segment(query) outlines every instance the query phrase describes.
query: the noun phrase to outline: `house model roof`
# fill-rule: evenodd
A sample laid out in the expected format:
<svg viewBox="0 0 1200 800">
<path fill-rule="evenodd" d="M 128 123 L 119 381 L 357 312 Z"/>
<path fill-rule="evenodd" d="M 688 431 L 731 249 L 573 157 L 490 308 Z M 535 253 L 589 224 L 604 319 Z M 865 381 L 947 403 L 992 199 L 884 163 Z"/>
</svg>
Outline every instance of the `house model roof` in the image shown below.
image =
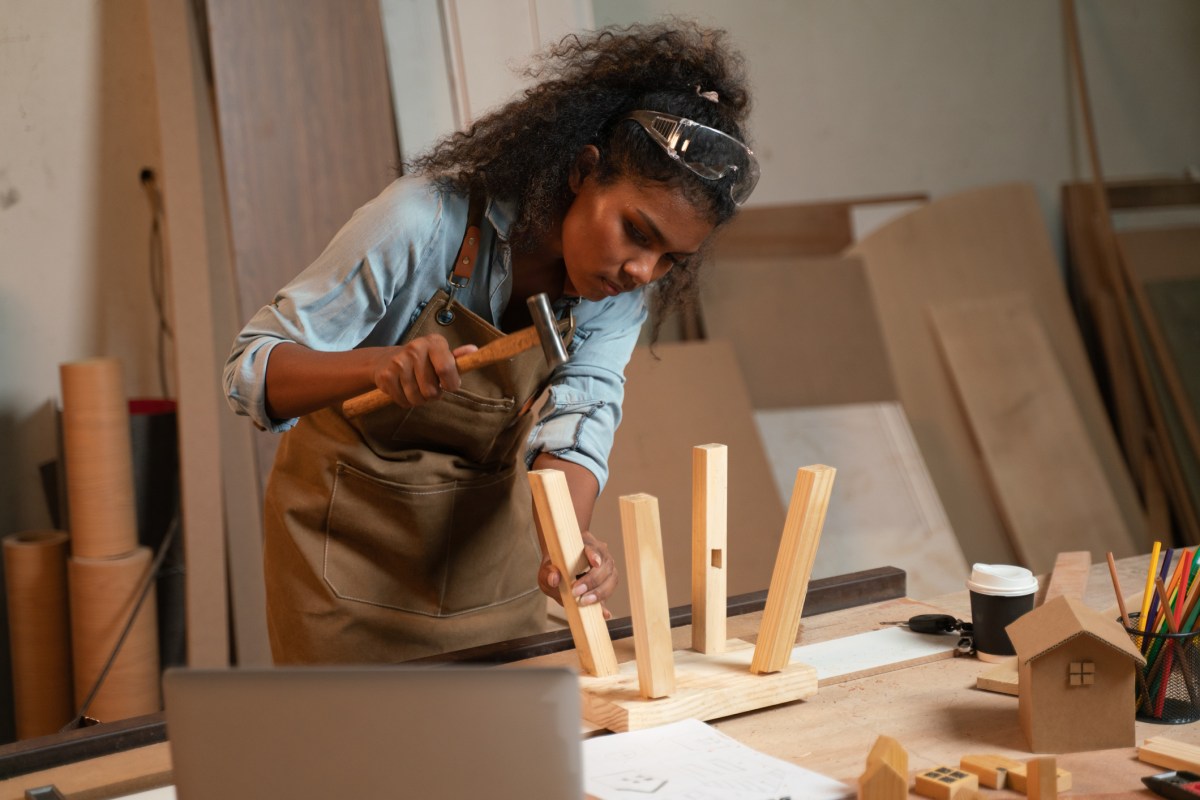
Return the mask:
<svg viewBox="0 0 1200 800">
<path fill-rule="evenodd" d="M 1025 614 L 1005 628 L 1015 648 L 1020 663 L 1026 663 L 1079 636 L 1089 636 L 1125 654 L 1141 665 L 1145 660 L 1124 629 L 1118 622 L 1088 607 L 1076 599 L 1060 596 Z"/>
</svg>

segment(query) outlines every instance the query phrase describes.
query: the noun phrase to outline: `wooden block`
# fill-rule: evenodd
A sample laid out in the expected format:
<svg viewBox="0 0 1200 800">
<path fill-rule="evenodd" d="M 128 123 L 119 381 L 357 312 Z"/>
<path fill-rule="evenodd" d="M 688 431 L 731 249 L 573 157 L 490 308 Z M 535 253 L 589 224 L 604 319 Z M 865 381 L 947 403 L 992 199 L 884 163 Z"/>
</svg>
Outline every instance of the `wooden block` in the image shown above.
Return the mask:
<svg viewBox="0 0 1200 800">
<path fill-rule="evenodd" d="M 584 556 L 584 546 L 564 473 L 557 470 L 534 470 L 529 473 L 536 514 L 552 562 L 563 577 L 564 588 L 571 576 L 579 574 L 587 568 Z M 581 607 L 570 592 L 564 590 L 561 595 L 569 626 L 583 669 L 591 675 L 604 676 L 617 674 L 617 662 L 610 635 L 604 620 L 602 606 L 598 603 Z"/>
<path fill-rule="evenodd" d="M 798 470 L 781 543 L 773 572 L 751 669 L 756 674 L 777 672 L 786 666 L 797 635 L 804 601 L 836 471 L 829 466 L 815 465 Z"/>
<path fill-rule="evenodd" d="M 1018 768 L 1024 768 L 1022 762 L 996 754 L 979 754 L 977 755 L 964 755 L 960 761 L 960 768 L 977 776 L 981 786 L 996 789 L 1004 789 L 1008 783 L 1008 776 L 1011 770 Z"/>
<path fill-rule="evenodd" d="M 1031 758 L 1026 765 L 1028 779 L 1026 793 L 1030 800 L 1056 800 L 1058 793 L 1056 775 L 1057 771 L 1055 758 L 1050 756 Z"/>
<path fill-rule="evenodd" d="M 1073 394 L 1035 309 L 1024 294 L 1016 294 L 988 300 L 940 305 L 930 309 L 937 337 L 986 467 L 1013 544 L 1022 561 L 1036 572 L 1049 572 L 1058 553 L 1084 542 L 1100 553 L 1111 550 L 1118 558 L 1138 553 L 1137 540 L 1122 518 L 1121 511 Z"/>
<path fill-rule="evenodd" d="M 865 772 L 859 779 L 857 796 L 859 800 L 905 800 L 908 795 L 908 787 L 907 774 L 899 771 L 887 763 L 881 761 L 874 763 L 869 763 Z"/>
<path fill-rule="evenodd" d="M 1008 774 L 1008 784 L 1011 789 L 1023 793 L 1028 793 L 1029 780 L 1027 763 L 1020 763 L 1019 766 L 1011 767 Z M 1065 769 L 1057 768 L 1054 770 L 1056 790 L 1060 792 L 1068 791 L 1072 785 L 1072 774 Z"/>
<path fill-rule="evenodd" d="M 983 690 L 1006 694 L 1018 697 L 1018 674 L 1017 661 L 1015 657 L 1003 661 L 983 672 L 976 678 L 976 688 Z"/>
<path fill-rule="evenodd" d="M 868 766 L 878 762 L 886 763 L 902 775 L 907 776 L 908 770 L 908 753 L 897 740 L 889 736 L 879 735 L 867 756 L 866 762 Z"/>
<path fill-rule="evenodd" d="M 642 729 L 688 718 L 703 720 L 715 719 L 806 698 L 817 692 L 816 670 L 804 664 L 792 664 L 782 671 L 762 676 L 750 674 L 748 668 L 754 649 L 748 642 L 735 639 L 727 642 L 725 652 L 709 656 L 688 650 L 675 652 L 676 691 L 670 696 L 653 700 L 642 699 L 638 691 L 636 665 L 629 661 L 619 666 L 619 674 L 607 677 L 580 676 L 584 721 L 617 732 Z"/>
<path fill-rule="evenodd" d="M 918 773 L 916 777 L 915 790 L 917 794 L 937 800 L 952 800 L 966 796 L 967 792 L 977 790 L 979 786 L 979 780 L 976 775 L 957 769 L 949 767 L 940 767 Z"/>
<path fill-rule="evenodd" d="M 722 444 L 709 444 L 692 448 L 692 648 L 701 653 L 719 653 L 724 646 L 726 639 L 727 571 L 727 512 L 728 447 Z"/>
<path fill-rule="evenodd" d="M 632 613 L 636 659 L 641 695 L 648 699 L 669 696 L 675 689 L 673 651 L 657 499 L 650 495 L 640 494 L 620 498 L 623 537 Z"/>
<path fill-rule="evenodd" d="M 1163 737 L 1149 737 L 1138 749 L 1138 758 L 1143 762 L 1173 770 L 1200 772 L 1200 746 L 1185 743 Z"/>
<path fill-rule="evenodd" d="M 1082 600 L 1087 587 L 1088 575 L 1091 565 L 1091 554 L 1087 551 L 1074 551 L 1058 553 L 1046 590 L 1043 603 L 1047 602 L 1060 595 Z"/>
</svg>

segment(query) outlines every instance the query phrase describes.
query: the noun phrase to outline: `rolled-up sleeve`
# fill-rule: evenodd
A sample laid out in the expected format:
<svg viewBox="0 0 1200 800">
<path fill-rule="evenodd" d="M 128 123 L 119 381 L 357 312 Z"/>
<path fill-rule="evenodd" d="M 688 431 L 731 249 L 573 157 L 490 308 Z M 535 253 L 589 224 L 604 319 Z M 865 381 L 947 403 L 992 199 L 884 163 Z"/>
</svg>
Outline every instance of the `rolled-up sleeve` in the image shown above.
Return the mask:
<svg viewBox="0 0 1200 800">
<path fill-rule="evenodd" d="M 553 373 L 548 398 L 531 433 L 526 463 L 530 465 L 539 453 L 547 453 L 587 468 L 594 474 L 602 491 L 608 479 L 608 462 L 616 429 L 619 425 L 624 394 L 624 372 L 647 315 L 644 292 L 637 291 L 596 303 L 584 302 L 575 310 L 577 327 L 569 360 Z"/>
<path fill-rule="evenodd" d="M 386 317 L 390 320 L 404 314 L 403 308 L 390 308 L 404 287 L 412 284 L 412 274 L 427 241 L 437 224 L 437 208 L 424 186 L 394 186 L 358 211 L 318 258 L 252 317 L 236 338 L 222 374 L 228 402 L 236 412 L 249 417 L 259 428 L 277 433 L 295 426 L 297 419 L 272 419 L 266 407 L 266 370 L 272 349 L 282 342 L 295 342 L 317 351 L 351 350 L 369 337 Z M 408 319 L 401 319 L 396 327 L 402 328 Z"/>
</svg>

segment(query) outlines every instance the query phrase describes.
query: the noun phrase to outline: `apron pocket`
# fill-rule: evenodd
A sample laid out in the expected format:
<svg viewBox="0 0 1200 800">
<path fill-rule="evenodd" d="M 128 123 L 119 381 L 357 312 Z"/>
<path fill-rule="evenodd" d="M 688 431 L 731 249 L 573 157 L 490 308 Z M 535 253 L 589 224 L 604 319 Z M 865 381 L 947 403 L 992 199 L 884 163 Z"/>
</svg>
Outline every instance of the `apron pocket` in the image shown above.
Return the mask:
<svg viewBox="0 0 1200 800">
<path fill-rule="evenodd" d="M 489 463 L 497 436 L 510 425 L 515 416 L 515 400 L 511 397 L 490 397 L 463 389 L 456 392 L 445 392 L 441 399 L 409 410 L 390 435 L 392 445 L 398 447 L 457 453 L 470 462 L 481 464 Z"/>
<path fill-rule="evenodd" d="M 535 590 L 540 551 L 527 525 L 514 524 L 513 516 L 522 517 L 523 506 L 513 506 L 517 469 L 464 480 L 425 485 L 387 481 L 338 462 L 327 521 L 323 573 L 330 588 L 341 599 L 430 616 L 450 616 L 501 603 Z"/>
</svg>

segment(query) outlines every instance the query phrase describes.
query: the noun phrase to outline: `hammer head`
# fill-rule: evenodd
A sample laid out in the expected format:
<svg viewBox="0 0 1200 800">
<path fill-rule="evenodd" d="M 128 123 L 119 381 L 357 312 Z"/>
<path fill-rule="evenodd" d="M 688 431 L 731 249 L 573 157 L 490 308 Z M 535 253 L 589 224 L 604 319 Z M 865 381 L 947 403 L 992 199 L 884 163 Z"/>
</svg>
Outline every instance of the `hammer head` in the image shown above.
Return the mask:
<svg viewBox="0 0 1200 800">
<path fill-rule="evenodd" d="M 532 320 L 540 341 L 548 364 L 552 370 L 566 362 L 568 357 L 558 332 L 558 326 L 550 306 L 547 294 L 540 293 L 527 298 L 527 304 Z"/>
</svg>

